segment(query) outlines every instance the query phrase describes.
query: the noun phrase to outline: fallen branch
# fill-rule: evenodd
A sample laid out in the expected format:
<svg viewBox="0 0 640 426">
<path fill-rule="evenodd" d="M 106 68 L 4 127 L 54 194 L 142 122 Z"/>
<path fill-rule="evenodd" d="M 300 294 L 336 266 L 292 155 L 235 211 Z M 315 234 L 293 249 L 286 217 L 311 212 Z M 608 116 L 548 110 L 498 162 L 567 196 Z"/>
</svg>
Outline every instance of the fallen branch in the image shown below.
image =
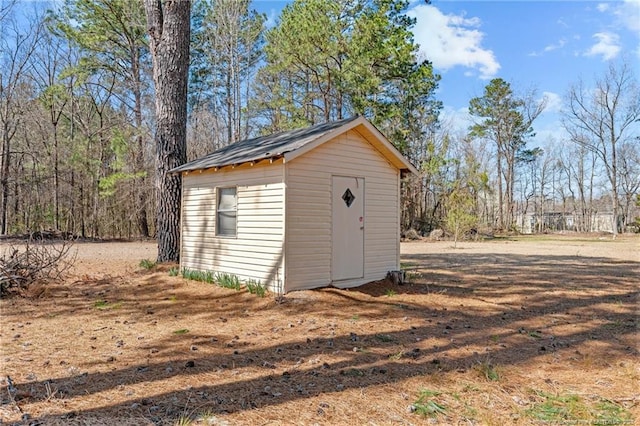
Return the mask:
<svg viewBox="0 0 640 426">
<path fill-rule="evenodd" d="M 48 282 L 62 279 L 63 275 L 72 267 L 75 260 L 75 253 L 71 253 L 72 243 L 66 240 L 56 244 L 29 241 L 23 246 L 10 246 L 0 258 L 0 297 L 4 297 L 10 294 L 21 294 L 32 284 L 36 282 Z"/>
</svg>

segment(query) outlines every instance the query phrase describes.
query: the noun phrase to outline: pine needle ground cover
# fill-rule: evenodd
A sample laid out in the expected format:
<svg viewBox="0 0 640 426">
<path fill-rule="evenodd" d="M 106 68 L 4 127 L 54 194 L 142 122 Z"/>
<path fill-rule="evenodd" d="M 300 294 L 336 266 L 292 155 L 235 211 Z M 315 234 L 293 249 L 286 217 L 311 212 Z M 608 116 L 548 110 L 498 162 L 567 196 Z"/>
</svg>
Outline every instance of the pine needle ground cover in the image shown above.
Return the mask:
<svg viewBox="0 0 640 426">
<path fill-rule="evenodd" d="M 188 279 L 174 273 L 176 265 L 140 266 L 140 259 L 154 259 L 156 247 L 153 243 L 79 243 L 75 269 L 65 282 L 32 289 L 27 296 L 1 299 L 0 420 L 7 424 L 231 425 L 438 424 L 636 424 L 640 419 L 638 314 L 639 238 L 625 235 L 615 240 L 586 236 L 546 236 L 460 243 L 419 241 L 402 244 L 402 261 L 409 282 L 401 287 L 384 280 L 351 290 L 325 289 L 291 293 L 280 299 Z"/>
</svg>

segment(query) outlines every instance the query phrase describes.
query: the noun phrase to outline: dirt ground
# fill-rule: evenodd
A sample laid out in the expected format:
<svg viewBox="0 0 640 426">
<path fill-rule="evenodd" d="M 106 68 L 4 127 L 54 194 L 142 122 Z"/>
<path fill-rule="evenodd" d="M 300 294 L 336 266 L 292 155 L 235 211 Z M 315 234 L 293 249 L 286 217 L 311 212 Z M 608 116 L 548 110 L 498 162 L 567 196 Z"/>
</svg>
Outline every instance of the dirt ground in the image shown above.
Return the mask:
<svg viewBox="0 0 640 426">
<path fill-rule="evenodd" d="M 147 270 L 139 266 L 140 260 L 155 258 L 156 245 L 148 242 L 76 243 L 77 259 L 72 275 L 63 283 L 34 288 L 29 298 L 1 299 L 0 424 L 167 425 L 371 425 L 640 424 L 640 351 L 638 329 L 640 266 L 640 240 L 637 236 L 605 237 L 555 235 L 460 243 L 423 241 L 402 243 L 402 260 L 409 282 L 401 287 L 384 280 L 351 290 L 326 289 L 290 293 L 280 300 L 170 276 L 168 265 Z"/>
</svg>

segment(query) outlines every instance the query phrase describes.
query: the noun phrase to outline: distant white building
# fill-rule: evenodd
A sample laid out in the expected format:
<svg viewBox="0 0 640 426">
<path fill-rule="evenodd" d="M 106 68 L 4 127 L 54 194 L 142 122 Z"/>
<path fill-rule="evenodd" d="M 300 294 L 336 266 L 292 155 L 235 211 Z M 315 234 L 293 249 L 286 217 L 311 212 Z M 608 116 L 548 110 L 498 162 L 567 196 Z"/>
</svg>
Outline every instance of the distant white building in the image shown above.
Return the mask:
<svg viewBox="0 0 640 426">
<path fill-rule="evenodd" d="M 577 224 L 584 219 L 573 213 L 559 212 L 546 212 L 541 215 L 536 213 L 516 214 L 516 227 L 518 231 L 524 234 L 531 234 L 537 232 L 540 228 L 543 231 L 578 231 Z M 587 232 L 613 232 L 613 213 L 595 213 L 590 216 Z"/>
</svg>

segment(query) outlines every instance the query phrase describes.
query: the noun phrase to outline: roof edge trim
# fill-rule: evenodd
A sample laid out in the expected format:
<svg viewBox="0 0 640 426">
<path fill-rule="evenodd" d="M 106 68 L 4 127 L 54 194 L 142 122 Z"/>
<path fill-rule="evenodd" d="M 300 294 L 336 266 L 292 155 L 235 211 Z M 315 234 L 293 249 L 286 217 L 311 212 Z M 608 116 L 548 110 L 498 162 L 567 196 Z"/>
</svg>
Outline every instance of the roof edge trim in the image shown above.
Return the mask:
<svg viewBox="0 0 640 426">
<path fill-rule="evenodd" d="M 339 135 L 354 129 L 360 126 L 364 126 L 384 147 L 389 153 L 379 152 L 384 156 L 391 154 L 397 162 L 401 163 L 405 168 L 399 167 L 399 169 L 408 171 L 413 174 L 418 175 L 418 171 L 388 140 L 380 131 L 367 120 L 362 115 L 357 118 L 331 131 L 312 142 L 294 151 L 289 152 L 284 155 L 286 161 L 290 161 L 305 154 Z"/>
</svg>

